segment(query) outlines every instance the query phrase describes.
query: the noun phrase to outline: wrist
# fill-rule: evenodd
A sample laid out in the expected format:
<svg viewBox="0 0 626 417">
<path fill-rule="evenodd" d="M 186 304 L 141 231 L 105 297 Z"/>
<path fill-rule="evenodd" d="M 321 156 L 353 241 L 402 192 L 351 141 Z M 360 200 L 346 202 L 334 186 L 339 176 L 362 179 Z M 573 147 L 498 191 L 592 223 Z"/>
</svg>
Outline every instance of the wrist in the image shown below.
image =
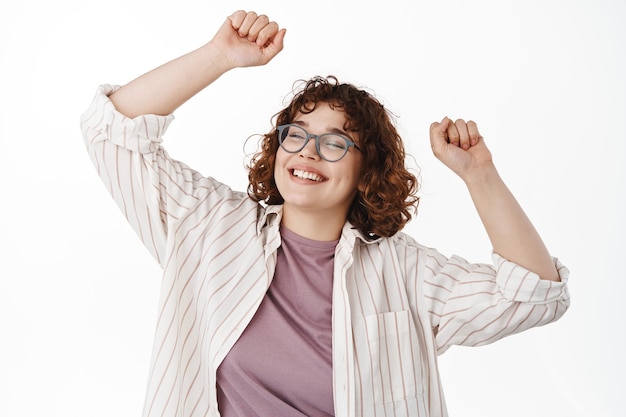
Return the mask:
<svg viewBox="0 0 626 417">
<path fill-rule="evenodd" d="M 462 178 L 466 185 L 471 190 L 478 189 L 486 187 L 490 187 L 494 184 L 502 181 L 496 168 L 492 161 L 488 161 L 478 166 L 474 167 L 467 173 Z"/>
<path fill-rule="evenodd" d="M 230 60 L 226 51 L 221 47 L 212 41 L 210 41 L 198 49 L 205 67 L 212 72 L 217 72 L 221 74 L 233 69 L 237 66 Z"/>
</svg>

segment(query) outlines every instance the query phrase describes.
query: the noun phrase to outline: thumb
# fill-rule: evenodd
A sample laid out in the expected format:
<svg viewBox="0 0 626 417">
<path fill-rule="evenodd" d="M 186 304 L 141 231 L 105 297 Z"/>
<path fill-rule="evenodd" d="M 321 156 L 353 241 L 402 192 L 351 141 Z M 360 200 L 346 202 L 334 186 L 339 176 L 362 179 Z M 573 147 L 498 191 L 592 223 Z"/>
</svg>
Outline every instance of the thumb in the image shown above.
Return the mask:
<svg viewBox="0 0 626 417">
<path fill-rule="evenodd" d="M 445 137 L 445 133 L 450 123 L 450 119 L 446 116 L 440 121 L 442 122 L 433 122 L 430 127 L 431 136 L 435 135 L 440 136 L 442 136 L 441 135 Z"/>
<path fill-rule="evenodd" d="M 276 34 L 264 47 L 266 53 L 268 57 L 268 61 L 275 57 L 282 50 L 284 46 L 284 38 L 287 30 L 283 28 L 279 31 Z"/>
<path fill-rule="evenodd" d="M 447 143 L 447 134 L 446 132 L 450 124 L 450 120 L 446 115 L 441 122 L 433 122 L 430 127 L 430 136 L 431 146 L 434 152 L 437 156 L 441 152 Z"/>
</svg>

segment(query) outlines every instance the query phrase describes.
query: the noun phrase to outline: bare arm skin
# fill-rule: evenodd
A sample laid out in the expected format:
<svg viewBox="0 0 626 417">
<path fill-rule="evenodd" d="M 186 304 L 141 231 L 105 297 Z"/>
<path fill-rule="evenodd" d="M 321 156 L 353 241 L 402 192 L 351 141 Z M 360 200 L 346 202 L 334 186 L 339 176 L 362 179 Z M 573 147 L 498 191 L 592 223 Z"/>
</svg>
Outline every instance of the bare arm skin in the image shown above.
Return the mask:
<svg viewBox="0 0 626 417">
<path fill-rule="evenodd" d="M 493 163 L 491 154 L 478 130 L 476 123 L 472 121 L 466 122 L 460 119 L 454 122 L 446 117 L 440 122 L 431 124 L 430 133 L 431 144 L 434 155 L 459 176 L 465 183 L 493 246 L 494 251 L 505 258 L 522 266 L 546 280 L 561 281 L 552 259 L 540 236 L 516 200 L 499 175 Z"/>
<path fill-rule="evenodd" d="M 264 15 L 258 15 L 253 12 L 237 11 L 227 18 L 211 41 L 199 48 L 159 67 L 135 79 L 112 94 L 110 98 L 118 110 L 123 114 L 131 118 L 144 114 L 168 115 L 181 105 L 232 68 L 265 65 L 282 50 L 285 33 L 285 29 L 280 29 L 276 23 L 271 21 Z"/>
</svg>

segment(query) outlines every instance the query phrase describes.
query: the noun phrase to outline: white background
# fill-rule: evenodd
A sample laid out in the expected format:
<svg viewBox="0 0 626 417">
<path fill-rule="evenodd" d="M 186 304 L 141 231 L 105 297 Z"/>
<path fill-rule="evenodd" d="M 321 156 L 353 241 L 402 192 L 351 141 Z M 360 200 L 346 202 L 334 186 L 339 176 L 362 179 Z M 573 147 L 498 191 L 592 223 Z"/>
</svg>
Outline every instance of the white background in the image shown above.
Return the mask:
<svg viewBox="0 0 626 417">
<path fill-rule="evenodd" d="M 158 299 L 160 270 L 140 244 L 99 181 L 82 144 L 78 121 L 100 83 L 126 83 L 136 76 L 209 40 L 228 14 L 239 8 L 264 12 L 288 29 L 285 49 L 268 67 L 232 71 L 180 109 L 165 141 L 172 156 L 241 190 L 246 187 L 243 144 L 249 135 L 269 130 L 271 116 L 280 109 L 295 80 L 329 74 L 370 89 L 398 116 L 398 126 L 420 170 L 422 198 L 418 217 L 405 230 L 424 244 L 480 262 L 490 261 L 490 246 L 461 181 L 439 164 L 428 150 L 428 124 L 445 116 L 477 120 L 501 173 L 538 228 L 550 250 L 571 269 L 572 308 L 559 322 L 480 348 L 453 348 L 439 359 L 451 416 L 623 416 L 625 358 L 625 194 L 626 38 L 624 2 L 607 0 L 447 1 L 244 1 L 235 2 L 138 0 L 22 0 L 0 5 L 0 417 L 140 416 L 142 405 Z"/>
</svg>

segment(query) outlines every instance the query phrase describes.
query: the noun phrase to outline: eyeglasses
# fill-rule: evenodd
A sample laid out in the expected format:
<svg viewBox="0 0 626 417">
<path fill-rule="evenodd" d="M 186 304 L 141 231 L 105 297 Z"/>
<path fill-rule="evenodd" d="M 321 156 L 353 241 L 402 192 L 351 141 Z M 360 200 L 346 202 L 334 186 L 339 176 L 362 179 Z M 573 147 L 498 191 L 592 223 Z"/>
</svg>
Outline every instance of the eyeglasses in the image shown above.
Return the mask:
<svg viewBox="0 0 626 417">
<path fill-rule="evenodd" d="M 354 147 L 358 150 L 362 152 L 360 148 L 352 141 L 340 134 L 334 133 L 326 133 L 319 135 L 310 134 L 305 129 L 298 125 L 291 124 L 277 126 L 279 144 L 287 153 L 297 153 L 303 149 L 311 138 L 315 138 L 315 144 L 318 155 L 323 159 L 329 162 L 336 162 L 343 158 L 347 153 L 350 147 Z"/>
</svg>

